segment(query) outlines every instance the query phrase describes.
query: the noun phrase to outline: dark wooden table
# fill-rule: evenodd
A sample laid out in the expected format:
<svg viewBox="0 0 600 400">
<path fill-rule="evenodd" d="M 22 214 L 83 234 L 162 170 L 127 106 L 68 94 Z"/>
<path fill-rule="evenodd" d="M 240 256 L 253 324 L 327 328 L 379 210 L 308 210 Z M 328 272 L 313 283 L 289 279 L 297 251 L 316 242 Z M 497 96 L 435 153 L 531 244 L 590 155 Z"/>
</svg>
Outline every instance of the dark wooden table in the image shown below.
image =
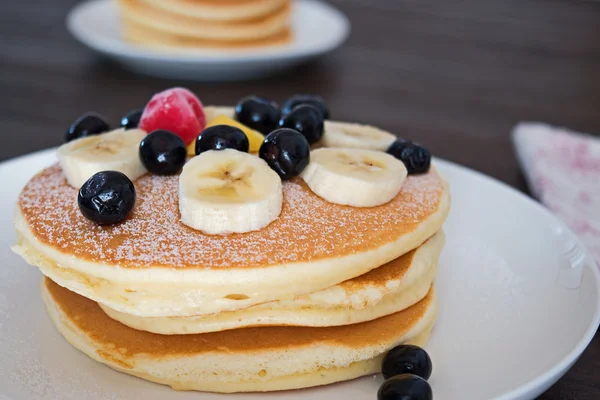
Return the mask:
<svg viewBox="0 0 600 400">
<path fill-rule="evenodd" d="M 322 94 L 330 104 L 335 119 L 364 121 L 382 126 L 399 135 L 423 142 L 438 156 L 458 162 L 495 177 L 521 190 L 526 191 L 509 139 L 509 131 L 520 120 L 539 120 L 583 131 L 600 133 L 600 2 L 589 1 L 545 0 L 462 1 L 336 0 L 332 2 L 346 13 L 354 24 L 351 38 L 342 49 L 320 61 L 266 80 L 242 83 L 207 84 L 162 80 L 135 75 L 97 57 L 74 41 L 64 29 L 64 16 L 77 0 L 33 1 L 2 2 L 0 10 L 0 161 L 36 150 L 60 144 L 66 127 L 77 115 L 95 109 L 115 123 L 125 111 L 143 106 L 153 93 L 173 85 L 185 85 L 198 93 L 205 103 L 232 104 L 246 94 L 260 94 L 281 101 L 294 92 L 313 92 Z M 571 371 L 541 399 L 600 399 L 600 333 L 593 342 Z"/>
</svg>

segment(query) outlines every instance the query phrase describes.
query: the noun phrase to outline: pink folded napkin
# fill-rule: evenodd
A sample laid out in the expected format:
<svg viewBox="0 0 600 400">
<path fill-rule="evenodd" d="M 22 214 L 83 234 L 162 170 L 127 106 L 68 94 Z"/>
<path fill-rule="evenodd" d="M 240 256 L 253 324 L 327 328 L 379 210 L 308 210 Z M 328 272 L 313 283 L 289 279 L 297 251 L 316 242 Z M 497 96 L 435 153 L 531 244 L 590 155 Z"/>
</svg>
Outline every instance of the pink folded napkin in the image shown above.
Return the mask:
<svg viewBox="0 0 600 400">
<path fill-rule="evenodd" d="M 532 194 L 551 210 L 577 234 L 600 265 L 600 138 L 539 123 L 528 122 L 519 124 L 513 129 L 512 136 L 516 152 Z"/>
</svg>

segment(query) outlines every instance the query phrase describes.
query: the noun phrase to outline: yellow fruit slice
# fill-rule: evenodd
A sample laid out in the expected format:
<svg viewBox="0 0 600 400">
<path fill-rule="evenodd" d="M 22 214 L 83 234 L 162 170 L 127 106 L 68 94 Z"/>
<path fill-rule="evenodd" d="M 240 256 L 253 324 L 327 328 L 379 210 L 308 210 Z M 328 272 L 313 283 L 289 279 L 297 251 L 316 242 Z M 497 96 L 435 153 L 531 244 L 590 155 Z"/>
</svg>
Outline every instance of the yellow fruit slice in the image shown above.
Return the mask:
<svg viewBox="0 0 600 400">
<path fill-rule="evenodd" d="M 261 145 L 264 140 L 264 136 L 259 132 L 252 129 L 245 125 L 238 122 L 227 116 L 223 115 L 219 115 L 213 119 L 207 127 L 218 125 L 226 125 L 233 126 L 238 128 L 244 132 L 248 138 L 249 142 L 249 152 L 252 153 L 258 152 Z"/>
<path fill-rule="evenodd" d="M 195 156 L 195 148 L 196 140 L 193 140 L 187 147 L 187 155 L 190 156 Z"/>
<path fill-rule="evenodd" d="M 259 132 L 252 129 L 245 125 L 240 123 L 225 115 L 217 115 L 206 127 L 206 128 L 218 125 L 227 125 L 236 127 L 243 131 L 246 135 L 249 141 L 249 153 L 258 153 L 260 147 L 264 140 L 264 136 Z M 193 156 L 195 155 L 195 139 L 187 148 L 188 155 Z"/>
</svg>

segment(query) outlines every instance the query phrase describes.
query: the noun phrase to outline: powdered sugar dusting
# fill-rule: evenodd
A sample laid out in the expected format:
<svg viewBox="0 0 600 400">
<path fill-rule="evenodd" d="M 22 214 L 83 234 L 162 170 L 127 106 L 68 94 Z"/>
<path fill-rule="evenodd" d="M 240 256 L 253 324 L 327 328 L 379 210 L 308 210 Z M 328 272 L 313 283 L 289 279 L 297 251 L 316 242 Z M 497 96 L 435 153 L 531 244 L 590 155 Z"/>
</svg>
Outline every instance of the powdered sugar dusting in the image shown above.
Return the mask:
<svg viewBox="0 0 600 400">
<path fill-rule="evenodd" d="M 81 258 L 129 267 L 163 266 L 176 268 L 189 267 L 221 268 L 263 266 L 328 258 L 377 247 L 413 229 L 436 210 L 444 189 L 442 181 L 435 172 L 407 178 L 399 195 L 389 203 L 374 208 L 356 208 L 331 204 L 313 194 L 300 178 L 284 183 L 284 202 L 280 217 L 267 227 L 259 231 L 241 234 L 221 235 L 205 235 L 182 224 L 178 208 L 178 177 L 147 175 L 136 181 L 137 199 L 133 215 L 122 224 L 110 227 L 99 226 L 85 219 L 79 211 L 77 203 L 77 190 L 68 185 L 59 166 L 53 166 L 33 178 L 20 195 L 20 207 L 31 228 L 40 240 Z"/>
</svg>

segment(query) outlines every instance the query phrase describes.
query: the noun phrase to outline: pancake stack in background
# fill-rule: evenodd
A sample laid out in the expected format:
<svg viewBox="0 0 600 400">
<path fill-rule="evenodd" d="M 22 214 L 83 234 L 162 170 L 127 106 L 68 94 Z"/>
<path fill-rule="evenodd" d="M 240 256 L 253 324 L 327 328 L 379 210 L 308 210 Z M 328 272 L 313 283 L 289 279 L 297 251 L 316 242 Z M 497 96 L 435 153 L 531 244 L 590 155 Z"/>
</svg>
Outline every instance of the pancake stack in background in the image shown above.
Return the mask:
<svg viewBox="0 0 600 400">
<path fill-rule="evenodd" d="M 181 223 L 180 175 L 161 176 L 151 172 L 133 179 L 136 192 L 135 207 L 128 217 L 116 225 L 99 225 L 83 216 L 78 205 L 78 189 L 69 183 L 83 168 L 72 168 L 77 163 L 107 163 L 118 153 L 121 161 L 136 161 L 138 145 L 123 138 L 140 134 L 138 129 L 77 139 L 66 144 L 59 150 L 60 164 L 49 167 L 30 180 L 19 197 L 16 217 L 17 243 L 12 249 L 46 276 L 41 291 L 49 314 L 60 333 L 75 347 L 97 361 L 123 372 L 180 389 L 220 392 L 272 391 L 318 386 L 380 372 L 382 356 L 393 347 L 405 343 L 425 345 L 433 328 L 437 315 L 434 282 L 445 238 L 442 228 L 450 207 L 449 189 L 434 167 L 423 173 L 409 174 L 392 200 L 372 207 L 347 206 L 330 202 L 310 189 L 305 176 L 282 181 L 283 202 L 279 216 L 265 227 L 242 233 L 208 234 Z M 327 122 L 338 129 L 336 140 L 347 134 L 350 141 L 382 140 L 390 133 L 351 123 Z M 360 172 L 338 170 L 343 174 L 385 174 L 387 155 L 381 153 Z M 208 125 L 215 118 L 225 121 L 234 113 L 230 108 L 204 107 Z M 236 150 L 212 151 L 212 155 L 226 157 Z M 339 152 L 341 162 L 357 152 Z M 358 168 L 354 158 L 348 162 L 351 168 Z M 213 181 L 222 175 L 210 170 Z M 91 148 L 81 145 L 92 141 Z"/>
<path fill-rule="evenodd" d="M 292 0 L 286 0 L 152 0 L 117 0 L 123 34 L 126 40 L 140 45 L 165 49 L 239 49 L 281 45 L 290 42 L 292 37 L 291 26 L 291 18 Z"/>
</svg>

